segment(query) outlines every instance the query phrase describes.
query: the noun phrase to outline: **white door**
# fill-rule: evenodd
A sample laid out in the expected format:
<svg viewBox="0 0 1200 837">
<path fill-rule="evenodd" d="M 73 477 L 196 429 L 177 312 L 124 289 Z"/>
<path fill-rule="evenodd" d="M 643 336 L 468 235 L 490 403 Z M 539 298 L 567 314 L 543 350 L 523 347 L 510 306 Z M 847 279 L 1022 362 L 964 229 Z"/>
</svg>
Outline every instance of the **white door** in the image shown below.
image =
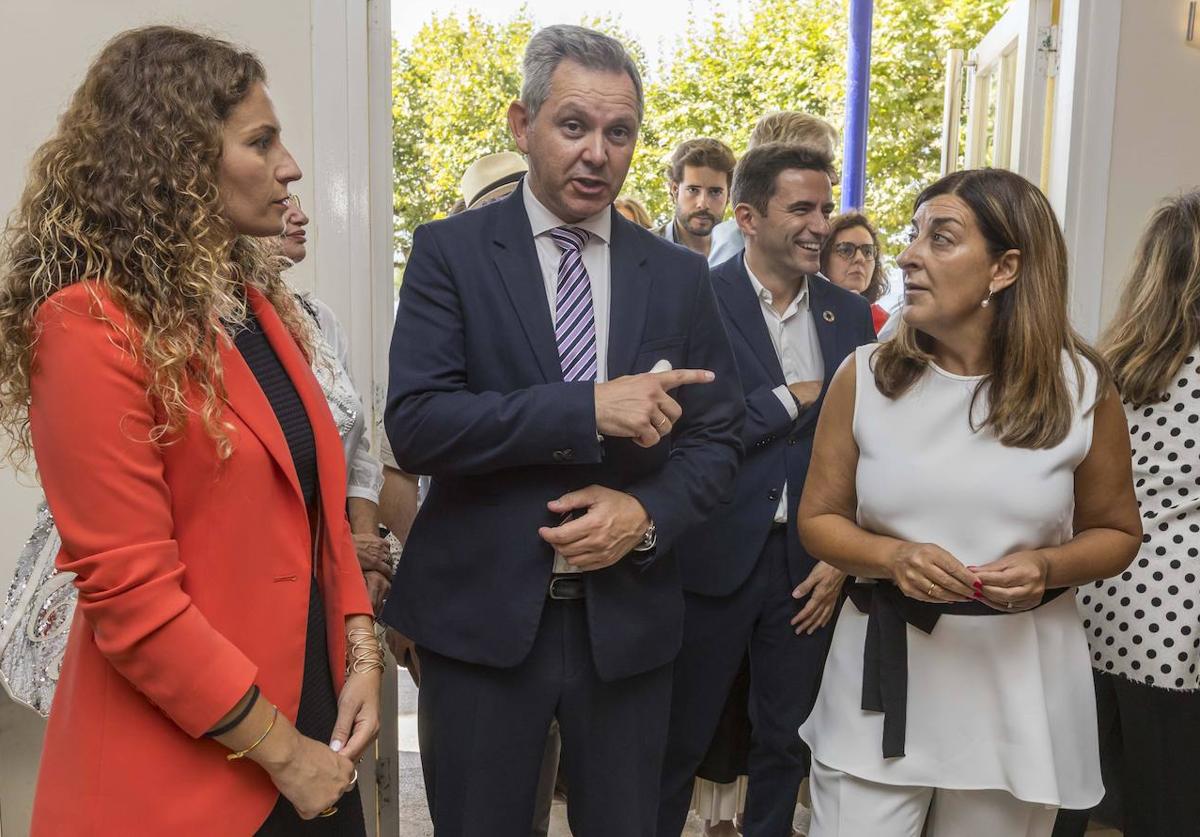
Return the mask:
<svg viewBox="0 0 1200 837">
<path fill-rule="evenodd" d="M 968 54 L 966 64 L 966 144 L 964 164 L 967 169 L 989 166 L 1012 170 L 1037 183 L 1042 182 L 1042 162 L 1045 143 L 1046 108 L 1048 81 L 1055 71 L 1055 30 L 1051 25 L 1051 0 L 1015 0 L 1001 19 Z"/>
</svg>

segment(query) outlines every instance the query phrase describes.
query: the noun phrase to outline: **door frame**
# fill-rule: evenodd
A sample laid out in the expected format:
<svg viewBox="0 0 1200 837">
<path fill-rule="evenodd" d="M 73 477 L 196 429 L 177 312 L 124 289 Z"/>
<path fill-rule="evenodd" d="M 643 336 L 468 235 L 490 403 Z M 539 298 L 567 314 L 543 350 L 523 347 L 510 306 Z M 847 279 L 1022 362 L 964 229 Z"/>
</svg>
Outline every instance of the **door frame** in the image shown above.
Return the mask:
<svg viewBox="0 0 1200 837">
<path fill-rule="evenodd" d="M 1095 340 L 1101 331 L 1106 234 L 1120 34 L 1123 0 L 1061 0 L 1059 72 L 1052 121 L 1048 197 L 1063 226 L 1067 247 L 1071 281 L 1071 320 L 1086 339 Z"/>
<path fill-rule="evenodd" d="M 367 423 L 374 449 L 378 452 L 393 307 L 392 198 L 391 24 L 390 1 L 310 0 L 312 17 L 311 45 L 314 183 L 313 215 L 316 234 L 314 292 L 335 311 L 350 341 L 351 374 L 364 401 Z M 380 705 L 380 732 L 375 746 L 362 763 L 362 772 L 376 780 L 359 782 L 370 834 L 397 834 L 399 829 L 396 665 L 385 669 Z"/>
</svg>

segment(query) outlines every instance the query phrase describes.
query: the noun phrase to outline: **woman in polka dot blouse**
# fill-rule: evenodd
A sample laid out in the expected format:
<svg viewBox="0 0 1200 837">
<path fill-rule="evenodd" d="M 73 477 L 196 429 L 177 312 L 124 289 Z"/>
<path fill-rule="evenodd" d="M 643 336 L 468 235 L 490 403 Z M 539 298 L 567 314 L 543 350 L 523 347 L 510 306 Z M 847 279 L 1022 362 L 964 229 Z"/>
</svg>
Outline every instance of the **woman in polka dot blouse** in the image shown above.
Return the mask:
<svg viewBox="0 0 1200 837">
<path fill-rule="evenodd" d="M 1103 347 L 1123 398 L 1131 435 L 1134 480 L 1145 534 L 1138 556 L 1121 576 L 1079 588 L 1078 603 L 1090 641 L 1097 690 L 1103 775 L 1107 794 L 1096 814 L 1131 837 L 1151 837 L 1200 833 L 1200 793 L 1195 789 L 1200 763 L 1200 445 L 1200 191 L 1166 202 L 1155 214 L 1139 243 L 1132 272 Z"/>
</svg>

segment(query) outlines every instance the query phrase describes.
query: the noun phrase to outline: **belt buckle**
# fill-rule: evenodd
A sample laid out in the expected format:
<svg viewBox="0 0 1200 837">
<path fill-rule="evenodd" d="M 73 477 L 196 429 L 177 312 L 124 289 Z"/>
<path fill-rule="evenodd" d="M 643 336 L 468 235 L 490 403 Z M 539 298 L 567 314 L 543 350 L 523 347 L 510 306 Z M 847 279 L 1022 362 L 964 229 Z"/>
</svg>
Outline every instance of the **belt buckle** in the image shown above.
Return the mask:
<svg viewBox="0 0 1200 837">
<path fill-rule="evenodd" d="M 566 575 L 559 575 L 551 578 L 548 590 L 548 597 L 553 600 L 576 600 L 584 598 L 583 579 Z"/>
</svg>

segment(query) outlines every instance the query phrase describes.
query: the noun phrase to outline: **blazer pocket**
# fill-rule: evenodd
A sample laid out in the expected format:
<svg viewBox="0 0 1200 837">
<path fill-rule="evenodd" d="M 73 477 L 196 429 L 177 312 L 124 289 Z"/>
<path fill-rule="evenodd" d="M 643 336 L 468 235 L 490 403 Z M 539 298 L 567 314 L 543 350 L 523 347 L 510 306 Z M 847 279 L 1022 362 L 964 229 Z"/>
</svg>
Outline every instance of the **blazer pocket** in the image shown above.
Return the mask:
<svg viewBox="0 0 1200 837">
<path fill-rule="evenodd" d="M 637 351 L 638 356 L 653 351 L 658 351 L 684 345 L 688 336 L 681 334 L 649 339 L 642 342 Z"/>
<path fill-rule="evenodd" d="M 643 342 L 637 349 L 637 354 L 643 354 L 649 351 L 657 351 L 663 349 L 670 349 L 679 345 L 683 345 L 688 339 L 688 335 L 668 335 L 665 337 L 653 337 Z"/>
</svg>

